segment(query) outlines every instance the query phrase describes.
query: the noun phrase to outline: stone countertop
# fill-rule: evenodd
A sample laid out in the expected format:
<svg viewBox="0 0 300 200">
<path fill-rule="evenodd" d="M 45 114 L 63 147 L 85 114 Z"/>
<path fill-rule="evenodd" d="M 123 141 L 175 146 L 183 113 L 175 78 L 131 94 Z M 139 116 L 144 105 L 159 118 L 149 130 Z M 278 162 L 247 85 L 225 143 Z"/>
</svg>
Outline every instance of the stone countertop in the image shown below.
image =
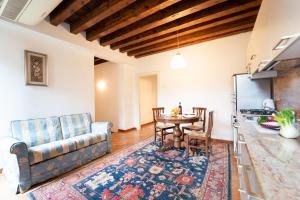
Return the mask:
<svg viewBox="0 0 300 200">
<path fill-rule="evenodd" d="M 244 135 L 247 146 L 256 174 L 264 195 L 265 199 L 272 200 L 281 200 L 300 199 L 300 137 L 297 139 L 287 139 L 282 137 L 278 134 L 263 133 L 259 132 L 255 126 L 257 126 L 256 122 L 249 122 L 239 113 L 238 118 L 240 124 L 239 133 Z"/>
</svg>

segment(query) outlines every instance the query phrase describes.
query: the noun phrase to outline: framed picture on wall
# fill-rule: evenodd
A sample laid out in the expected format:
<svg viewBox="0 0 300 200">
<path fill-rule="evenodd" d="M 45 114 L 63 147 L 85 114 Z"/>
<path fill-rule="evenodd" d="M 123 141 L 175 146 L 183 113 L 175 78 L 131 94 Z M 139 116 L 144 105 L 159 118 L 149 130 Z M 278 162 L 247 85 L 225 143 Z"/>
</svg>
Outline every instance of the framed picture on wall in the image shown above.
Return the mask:
<svg viewBox="0 0 300 200">
<path fill-rule="evenodd" d="M 25 50 L 25 79 L 26 85 L 46 86 L 48 85 L 48 81 L 47 64 L 47 55 L 45 54 L 35 52 L 31 51 Z"/>
</svg>

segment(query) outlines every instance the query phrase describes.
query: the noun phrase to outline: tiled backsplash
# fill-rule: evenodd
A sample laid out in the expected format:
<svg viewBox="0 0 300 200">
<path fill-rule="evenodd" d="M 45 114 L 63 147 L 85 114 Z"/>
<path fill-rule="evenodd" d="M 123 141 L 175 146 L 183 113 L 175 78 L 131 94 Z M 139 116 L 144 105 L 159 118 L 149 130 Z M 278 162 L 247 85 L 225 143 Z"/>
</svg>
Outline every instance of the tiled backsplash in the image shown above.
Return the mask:
<svg viewBox="0 0 300 200">
<path fill-rule="evenodd" d="M 278 69 L 279 75 L 277 78 L 274 78 L 274 98 L 277 109 L 278 110 L 280 110 L 287 107 L 291 107 L 296 111 L 298 120 L 300 117 L 300 67 L 296 67 L 298 68 L 286 68 Z"/>
</svg>

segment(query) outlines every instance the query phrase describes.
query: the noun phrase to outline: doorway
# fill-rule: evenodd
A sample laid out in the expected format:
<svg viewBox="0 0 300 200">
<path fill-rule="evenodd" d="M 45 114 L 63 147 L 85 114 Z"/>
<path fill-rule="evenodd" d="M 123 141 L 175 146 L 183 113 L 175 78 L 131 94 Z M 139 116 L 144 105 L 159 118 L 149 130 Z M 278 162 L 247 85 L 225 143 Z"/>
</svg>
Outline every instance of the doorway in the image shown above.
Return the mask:
<svg viewBox="0 0 300 200">
<path fill-rule="evenodd" d="M 156 74 L 152 75 L 141 76 L 139 79 L 139 97 L 140 125 L 145 125 L 150 123 L 153 122 L 153 117 L 152 108 L 157 107 L 157 76 Z"/>
</svg>

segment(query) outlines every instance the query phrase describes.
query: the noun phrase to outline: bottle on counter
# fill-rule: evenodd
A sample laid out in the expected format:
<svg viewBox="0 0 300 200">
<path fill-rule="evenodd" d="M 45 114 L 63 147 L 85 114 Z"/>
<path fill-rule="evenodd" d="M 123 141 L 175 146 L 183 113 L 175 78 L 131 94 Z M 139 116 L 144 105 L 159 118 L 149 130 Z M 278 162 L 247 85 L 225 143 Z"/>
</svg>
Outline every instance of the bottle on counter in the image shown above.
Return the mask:
<svg viewBox="0 0 300 200">
<path fill-rule="evenodd" d="M 182 109 L 181 102 L 179 102 L 179 107 L 178 105 L 179 113 L 181 116 L 182 114 Z"/>
</svg>

